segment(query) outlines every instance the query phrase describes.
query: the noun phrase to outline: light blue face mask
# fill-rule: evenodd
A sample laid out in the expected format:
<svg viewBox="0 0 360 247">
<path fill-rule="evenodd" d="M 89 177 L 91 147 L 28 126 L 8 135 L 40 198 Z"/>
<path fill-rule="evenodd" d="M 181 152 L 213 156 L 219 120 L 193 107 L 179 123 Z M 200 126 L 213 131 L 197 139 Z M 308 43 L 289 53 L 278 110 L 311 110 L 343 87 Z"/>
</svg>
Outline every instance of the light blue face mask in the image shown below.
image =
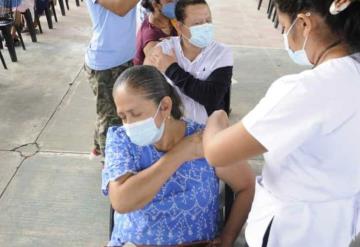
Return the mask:
<svg viewBox="0 0 360 247">
<path fill-rule="evenodd" d="M 172 2 L 168 3 L 162 6 L 162 7 L 161 11 L 164 16 L 170 19 L 176 19 L 175 12 L 176 2 Z"/>
<path fill-rule="evenodd" d="M 285 49 L 286 49 L 290 57 L 295 63 L 299 65 L 308 66 L 312 65 L 312 64 L 308 58 L 305 49 L 308 39 L 308 36 L 305 40 L 302 49 L 294 52 L 295 51 L 292 51 L 289 45 L 288 36 L 290 32 L 296 23 L 297 19 L 296 19 L 290 27 L 288 31 L 287 32 L 283 34 L 284 40 Z"/>
<path fill-rule="evenodd" d="M 130 124 L 122 124 L 125 129 L 126 133 L 130 139 L 132 143 L 133 143 L 139 146 L 146 146 L 154 144 L 160 140 L 163 135 L 165 127 L 165 121 L 163 121 L 160 128 L 157 127 L 154 119 L 158 113 L 160 108 L 160 104 L 154 116 L 147 119 Z"/>
<path fill-rule="evenodd" d="M 202 48 L 209 46 L 214 39 L 214 32 L 213 25 L 210 23 L 206 23 L 204 24 L 188 27 L 187 27 L 190 31 L 191 35 L 190 39 L 184 36 L 184 37 L 188 39 L 190 43 L 197 47 Z"/>
</svg>

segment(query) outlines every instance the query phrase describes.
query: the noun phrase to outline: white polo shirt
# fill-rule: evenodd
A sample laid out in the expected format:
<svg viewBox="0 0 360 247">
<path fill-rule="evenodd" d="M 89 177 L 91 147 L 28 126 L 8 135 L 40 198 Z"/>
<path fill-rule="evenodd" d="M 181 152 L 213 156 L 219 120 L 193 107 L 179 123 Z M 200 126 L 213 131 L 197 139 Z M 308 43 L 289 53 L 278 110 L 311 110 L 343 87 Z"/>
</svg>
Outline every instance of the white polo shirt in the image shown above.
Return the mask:
<svg viewBox="0 0 360 247">
<path fill-rule="evenodd" d="M 328 61 L 311 70 L 299 74 L 282 77 L 271 86 L 266 95 L 255 108 L 242 121 L 247 131 L 269 151 L 265 155 L 266 164 L 261 177 L 257 179 L 256 192 L 246 231 L 246 239 L 250 246 L 261 246 L 264 233 L 269 223 L 273 219 L 268 245 L 270 247 L 337 247 L 348 246 L 352 239 L 360 230 L 360 68 L 360 64 L 350 57 L 345 57 Z M 360 54 L 356 55 L 360 60 Z"/>
<path fill-rule="evenodd" d="M 192 61 L 186 58 L 182 50 L 180 37 L 172 37 L 165 40 L 160 43 L 164 53 L 169 54 L 172 49 L 175 51 L 177 62 L 180 67 L 197 79 L 206 80 L 216 69 L 224 67 L 233 66 L 233 57 L 231 49 L 220 43 L 213 41 L 208 47 L 204 48 L 200 54 Z M 205 125 L 208 116 L 205 107 L 191 98 L 182 93 L 180 89 L 175 86 L 183 102 L 184 108 L 185 108 L 184 117 Z"/>
</svg>

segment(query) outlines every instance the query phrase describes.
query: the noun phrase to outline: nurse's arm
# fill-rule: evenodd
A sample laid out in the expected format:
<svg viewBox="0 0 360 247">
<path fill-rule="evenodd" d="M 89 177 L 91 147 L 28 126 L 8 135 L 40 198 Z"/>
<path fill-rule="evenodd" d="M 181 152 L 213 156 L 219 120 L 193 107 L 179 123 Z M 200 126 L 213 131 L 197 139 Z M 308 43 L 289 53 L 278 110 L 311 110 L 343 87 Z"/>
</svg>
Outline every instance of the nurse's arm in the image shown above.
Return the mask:
<svg viewBox="0 0 360 247">
<path fill-rule="evenodd" d="M 96 0 L 96 2 L 105 8 L 116 14 L 120 16 L 125 16 L 129 11 L 135 7 L 139 0 Z"/>
<path fill-rule="evenodd" d="M 255 176 L 251 168 L 247 162 L 243 162 L 227 167 L 217 167 L 216 172 L 218 177 L 231 187 L 235 195 L 235 200 L 232 206 L 231 211 L 229 217 L 221 234 L 220 237 L 222 245 L 220 246 L 232 246 L 239 234 L 247 218 L 250 211 L 254 195 L 255 189 Z"/>
<path fill-rule="evenodd" d="M 253 137 L 245 128 L 241 121 L 229 127 L 227 114 L 221 110 L 220 111 L 216 111 L 209 117 L 203 136 L 203 146 L 205 158 L 207 159 L 210 164 L 216 167 L 226 166 L 230 166 L 239 162 L 244 161 L 267 152 L 266 148 Z"/>
</svg>

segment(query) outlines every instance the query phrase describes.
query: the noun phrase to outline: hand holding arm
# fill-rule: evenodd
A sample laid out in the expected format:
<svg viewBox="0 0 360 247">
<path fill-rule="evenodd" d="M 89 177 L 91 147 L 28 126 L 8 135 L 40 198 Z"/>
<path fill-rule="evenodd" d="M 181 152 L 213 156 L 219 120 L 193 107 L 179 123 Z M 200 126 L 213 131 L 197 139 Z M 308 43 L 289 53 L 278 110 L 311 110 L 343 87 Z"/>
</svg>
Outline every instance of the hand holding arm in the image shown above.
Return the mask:
<svg viewBox="0 0 360 247">
<path fill-rule="evenodd" d="M 135 174 L 127 174 L 119 178 L 115 181 L 109 183 L 109 195 L 112 206 L 117 211 L 121 213 L 127 213 L 142 208 L 153 200 L 153 199 L 167 181 L 184 162 L 198 158 L 203 156 L 202 147 L 202 141 L 201 134 L 195 134 L 185 138 L 178 143 L 173 149 L 168 152 L 152 165 L 150 167 Z"/>
</svg>

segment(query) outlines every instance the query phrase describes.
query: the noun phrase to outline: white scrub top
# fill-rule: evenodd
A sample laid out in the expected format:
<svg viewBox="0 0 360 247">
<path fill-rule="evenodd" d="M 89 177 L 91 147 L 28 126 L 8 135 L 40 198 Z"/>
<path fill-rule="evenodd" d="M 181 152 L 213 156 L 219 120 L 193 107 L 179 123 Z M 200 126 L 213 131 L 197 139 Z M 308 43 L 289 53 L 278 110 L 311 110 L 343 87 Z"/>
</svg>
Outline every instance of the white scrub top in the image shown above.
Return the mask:
<svg viewBox="0 0 360 247">
<path fill-rule="evenodd" d="M 159 44 L 165 54 L 170 54 L 171 50 L 174 50 L 177 62 L 180 67 L 194 77 L 200 80 L 206 80 L 216 69 L 224 67 L 233 66 L 233 57 L 232 50 L 219 42 L 213 41 L 210 45 L 203 49 L 199 55 L 192 61 L 185 57 L 181 45 L 181 37 L 170 37 L 169 39 L 165 39 Z M 184 106 L 184 117 L 201 124 L 205 124 L 208 117 L 205 107 L 183 93 L 179 88 L 175 86 Z M 172 80 L 168 79 L 169 83 Z"/>
<path fill-rule="evenodd" d="M 268 247 L 347 247 L 360 229 L 360 54 L 356 54 L 357 61 L 350 56 L 328 61 L 311 70 L 295 75 L 285 76 L 274 82 L 263 99 L 242 121 L 247 131 L 269 151 L 264 155 L 266 163 L 261 177 L 257 177 L 256 192 L 246 231 L 246 240 L 251 247 L 261 246 L 264 233 L 269 223 L 273 219 L 268 243 Z"/>
</svg>

